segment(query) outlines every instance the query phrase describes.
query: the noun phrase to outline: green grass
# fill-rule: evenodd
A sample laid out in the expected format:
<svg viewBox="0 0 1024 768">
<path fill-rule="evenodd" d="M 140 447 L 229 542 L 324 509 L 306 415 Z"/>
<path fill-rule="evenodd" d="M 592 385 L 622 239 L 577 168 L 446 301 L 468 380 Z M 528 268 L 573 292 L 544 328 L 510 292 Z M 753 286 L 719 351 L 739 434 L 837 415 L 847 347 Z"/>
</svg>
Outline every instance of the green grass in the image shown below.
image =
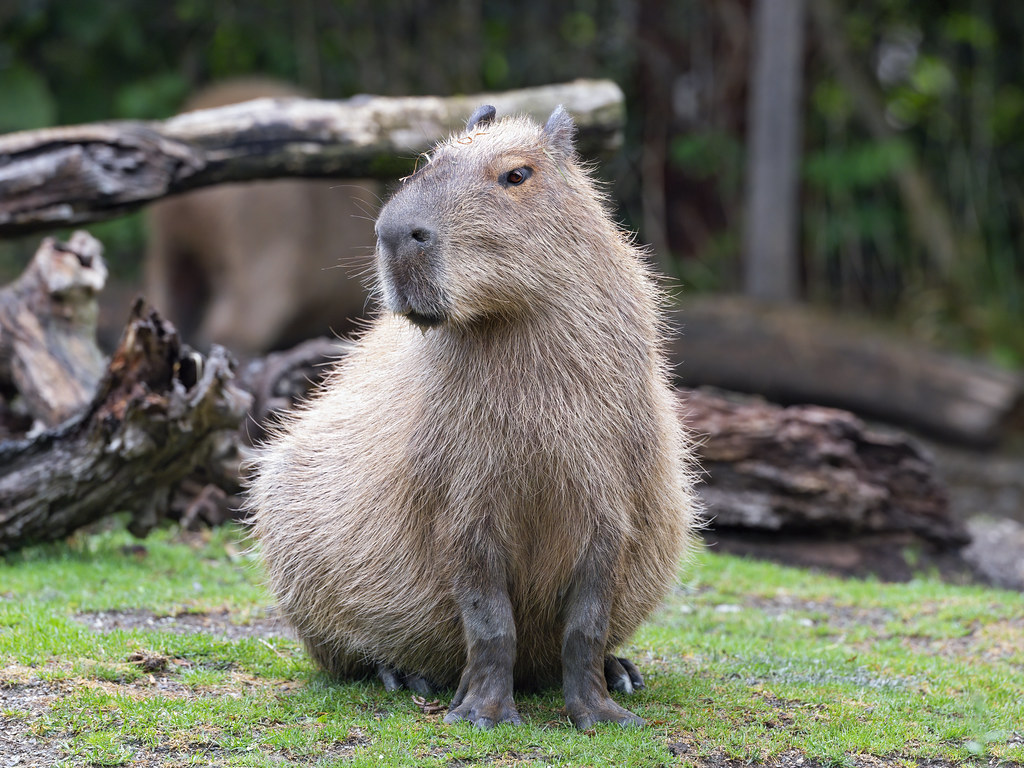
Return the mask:
<svg viewBox="0 0 1024 768">
<path fill-rule="evenodd" d="M 649 686 L 625 704 L 648 720 L 648 727 L 633 731 L 605 725 L 582 734 L 568 725 L 558 691 L 518 697 L 526 725 L 481 732 L 422 713 L 407 692 L 390 694 L 373 682 L 335 684 L 315 671 L 298 645 L 286 639 L 173 633 L 159 626 L 99 633 L 75 616 L 96 611 L 150 611 L 157 616 L 224 613 L 240 624 L 261 618 L 272 601 L 260 585 L 259 566 L 230 529 L 199 538 L 164 532 L 150 538 L 141 552 L 123 532 L 76 538 L 66 545 L 35 548 L 0 562 L 0 687 L 13 692 L 42 682 L 52 694 L 44 706 L 4 705 L 0 717 L 24 725 L 37 739 L 65 742 L 66 765 L 310 765 L 398 766 L 531 765 L 655 766 L 772 763 L 792 754 L 825 765 L 910 765 L 926 760 L 1024 763 L 1024 595 L 994 590 L 948 586 L 925 578 L 902 586 L 838 579 L 778 566 L 705 553 L 683 576 L 684 583 L 625 651 L 644 670 Z M 156 658 L 152 672 L 137 660 Z"/>
</svg>

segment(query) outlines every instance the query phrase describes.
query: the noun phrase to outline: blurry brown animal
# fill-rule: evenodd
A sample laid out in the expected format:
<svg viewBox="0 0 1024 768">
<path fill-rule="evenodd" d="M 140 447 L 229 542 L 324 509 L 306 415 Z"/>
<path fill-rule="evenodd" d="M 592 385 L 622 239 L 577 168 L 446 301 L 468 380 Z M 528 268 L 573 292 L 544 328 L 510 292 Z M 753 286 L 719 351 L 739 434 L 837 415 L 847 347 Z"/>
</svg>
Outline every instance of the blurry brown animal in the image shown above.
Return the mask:
<svg viewBox="0 0 1024 768">
<path fill-rule="evenodd" d="M 308 337 L 351 330 L 351 319 L 364 314 L 365 292 L 353 268 L 361 260 L 368 267 L 373 240 L 372 217 L 380 192 L 377 182 L 354 180 L 333 181 L 280 180 L 226 185 L 185 194 L 150 207 L 147 217 L 149 239 L 144 288 L 151 302 L 171 319 L 188 342 L 204 347 L 216 341 L 244 357 L 292 345 Z M 212 108 L 263 97 L 293 97 L 306 95 L 292 86 L 267 79 L 230 80 L 203 91 L 188 102 L 184 111 Z"/>
<path fill-rule="evenodd" d="M 333 372 L 318 395 L 287 422 L 254 465 L 249 504 L 273 591 L 316 662 L 339 677 L 378 672 L 388 687 L 458 686 L 445 722 L 467 720 L 481 727 L 520 721 L 512 690 L 562 682 L 568 715 L 580 729 L 602 720 L 628 725 L 644 722 L 609 698 L 609 689 L 630 693 L 644 682 L 633 664 L 612 654 L 659 604 L 691 544 L 694 506 L 688 444 L 677 422 L 660 345 L 659 292 L 642 256 L 611 220 L 601 195 L 575 156 L 573 120 L 559 107 L 543 128 L 522 117 L 494 122 L 494 107 L 480 107 L 463 134 L 436 148 L 383 208 L 376 224 L 378 283 L 386 309 Z"/>
</svg>

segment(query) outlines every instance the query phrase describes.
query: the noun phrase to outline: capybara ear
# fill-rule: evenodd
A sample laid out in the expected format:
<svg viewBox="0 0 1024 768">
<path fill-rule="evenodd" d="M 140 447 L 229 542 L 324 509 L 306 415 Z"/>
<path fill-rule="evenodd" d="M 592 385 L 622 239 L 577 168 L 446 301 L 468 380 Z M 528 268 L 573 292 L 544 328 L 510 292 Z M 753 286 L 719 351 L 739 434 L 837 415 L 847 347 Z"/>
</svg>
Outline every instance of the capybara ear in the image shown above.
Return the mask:
<svg viewBox="0 0 1024 768">
<path fill-rule="evenodd" d="M 570 157 L 575 153 L 574 142 L 576 127 L 572 118 L 562 105 L 558 105 L 552 113 L 544 127 L 544 133 L 550 145 L 557 153 L 566 158 Z"/>
<path fill-rule="evenodd" d="M 486 126 L 494 121 L 496 114 L 496 110 L 494 106 L 485 104 L 478 107 L 469 118 L 466 125 L 466 129 L 467 133 L 472 131 L 476 128 Z"/>
</svg>

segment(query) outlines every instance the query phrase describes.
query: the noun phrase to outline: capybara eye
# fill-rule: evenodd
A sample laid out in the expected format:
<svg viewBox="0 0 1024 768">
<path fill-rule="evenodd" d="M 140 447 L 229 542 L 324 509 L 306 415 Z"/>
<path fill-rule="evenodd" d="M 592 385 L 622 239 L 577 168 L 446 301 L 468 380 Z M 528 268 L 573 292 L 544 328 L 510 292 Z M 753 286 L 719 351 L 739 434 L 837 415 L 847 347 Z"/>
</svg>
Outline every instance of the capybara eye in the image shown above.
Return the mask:
<svg viewBox="0 0 1024 768">
<path fill-rule="evenodd" d="M 524 167 L 511 170 L 505 176 L 505 182 L 509 185 L 520 185 L 532 174 L 532 169 Z"/>
</svg>

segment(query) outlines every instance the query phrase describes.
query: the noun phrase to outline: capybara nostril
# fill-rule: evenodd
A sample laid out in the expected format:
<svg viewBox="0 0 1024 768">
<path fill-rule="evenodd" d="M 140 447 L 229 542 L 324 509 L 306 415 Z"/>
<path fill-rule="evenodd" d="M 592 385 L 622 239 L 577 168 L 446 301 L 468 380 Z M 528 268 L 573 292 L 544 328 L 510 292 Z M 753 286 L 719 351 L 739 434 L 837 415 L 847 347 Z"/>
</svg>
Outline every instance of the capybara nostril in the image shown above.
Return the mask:
<svg viewBox="0 0 1024 768">
<path fill-rule="evenodd" d="M 436 239 L 433 231 L 424 227 L 417 227 L 412 230 L 411 235 L 414 240 L 424 245 L 431 245 Z"/>
</svg>

